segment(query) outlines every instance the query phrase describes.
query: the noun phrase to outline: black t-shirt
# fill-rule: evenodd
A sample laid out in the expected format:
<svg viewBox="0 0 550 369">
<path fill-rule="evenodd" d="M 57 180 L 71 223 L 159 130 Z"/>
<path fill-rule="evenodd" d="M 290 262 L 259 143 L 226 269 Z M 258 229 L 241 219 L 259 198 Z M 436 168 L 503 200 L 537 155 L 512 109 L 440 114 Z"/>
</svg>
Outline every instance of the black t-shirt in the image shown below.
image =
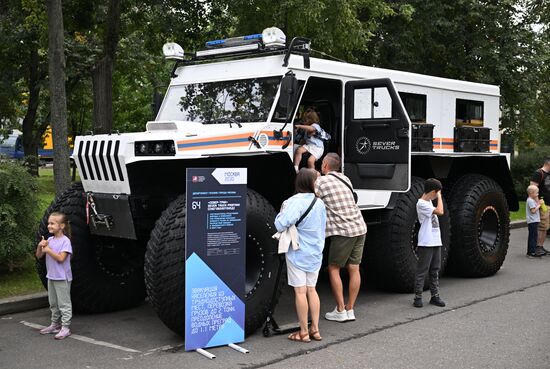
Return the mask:
<svg viewBox="0 0 550 369">
<path fill-rule="evenodd" d="M 539 191 L 539 197 L 544 198 L 546 203 L 550 203 L 550 173 L 546 172 L 541 169 L 537 169 L 533 174 L 530 180 L 534 182 L 538 183 Z"/>
</svg>

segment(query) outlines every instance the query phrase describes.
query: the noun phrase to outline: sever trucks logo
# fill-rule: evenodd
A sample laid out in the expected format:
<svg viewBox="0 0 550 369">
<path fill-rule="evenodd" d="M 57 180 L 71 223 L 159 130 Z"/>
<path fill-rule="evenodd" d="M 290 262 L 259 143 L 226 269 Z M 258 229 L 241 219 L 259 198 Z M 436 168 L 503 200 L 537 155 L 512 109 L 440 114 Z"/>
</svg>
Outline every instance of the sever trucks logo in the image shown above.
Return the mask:
<svg viewBox="0 0 550 369">
<path fill-rule="evenodd" d="M 356 149 L 359 154 L 365 155 L 372 150 L 399 150 L 400 147 L 398 142 L 394 141 L 375 141 L 371 142 L 371 140 L 367 137 L 364 136 L 357 139 L 356 144 Z"/>
<path fill-rule="evenodd" d="M 356 142 L 356 149 L 359 154 L 364 155 L 368 153 L 371 149 L 371 143 L 370 139 L 364 136 L 359 138 L 358 138 Z"/>
</svg>

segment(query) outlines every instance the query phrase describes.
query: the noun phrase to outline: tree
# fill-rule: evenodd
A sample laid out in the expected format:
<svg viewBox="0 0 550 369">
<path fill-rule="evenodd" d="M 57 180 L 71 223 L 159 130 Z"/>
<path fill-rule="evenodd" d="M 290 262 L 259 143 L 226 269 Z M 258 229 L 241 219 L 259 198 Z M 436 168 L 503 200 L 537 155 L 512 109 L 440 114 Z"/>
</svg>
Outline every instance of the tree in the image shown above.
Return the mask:
<svg viewBox="0 0 550 369">
<path fill-rule="evenodd" d="M 112 129 L 112 81 L 113 67 L 116 56 L 116 51 L 120 36 L 121 8 L 120 0 L 109 0 L 104 22 L 103 37 L 103 48 L 92 70 L 92 80 L 94 96 L 93 121 L 93 128 L 96 133 L 110 133 Z"/>
<path fill-rule="evenodd" d="M 4 31 L 0 32 L 0 68 L 2 76 L 0 80 L 0 122 L 8 128 L 18 128 L 18 121 L 22 118 L 23 144 L 24 153 L 28 157 L 36 157 L 42 136 L 47 126 L 47 114 L 41 101 L 44 94 L 43 87 L 47 73 L 41 35 L 44 28 L 41 16 L 42 7 L 30 0 L 21 2 L 12 0 L 0 6 L 0 28 Z M 38 175 L 37 161 L 33 160 L 35 164 L 30 166 L 31 173 Z"/>
<path fill-rule="evenodd" d="M 459 0 L 448 2 L 417 0 L 400 1 L 415 8 L 412 16 L 387 18 L 382 23 L 370 44 L 370 51 L 361 59 L 366 64 L 444 77 L 499 85 L 501 89 L 501 105 L 502 115 L 501 128 L 507 128 L 519 142 L 528 142 L 540 135 L 541 130 L 535 117 L 533 104 L 536 100 L 537 90 L 532 87 L 538 85 L 541 46 L 532 27 L 532 23 L 522 0 Z"/>
<path fill-rule="evenodd" d="M 48 27 L 48 46 L 50 94 L 53 142 L 54 148 L 54 178 L 56 193 L 58 196 L 68 188 L 71 182 L 69 168 L 69 151 L 68 142 L 66 101 L 65 80 L 64 32 L 61 0 L 47 0 Z"/>
<path fill-rule="evenodd" d="M 312 47 L 329 55 L 349 61 L 357 61 L 357 52 L 367 50 L 369 41 L 381 20 L 395 13 L 393 6 L 381 0 L 314 0 L 308 1 L 286 0 L 276 2 L 267 0 L 232 0 L 225 1 L 229 15 L 233 18 L 234 26 L 233 33 L 238 35 L 257 33 L 268 27 L 273 26 L 281 28 L 289 38 L 300 36 L 312 39 Z"/>
</svg>

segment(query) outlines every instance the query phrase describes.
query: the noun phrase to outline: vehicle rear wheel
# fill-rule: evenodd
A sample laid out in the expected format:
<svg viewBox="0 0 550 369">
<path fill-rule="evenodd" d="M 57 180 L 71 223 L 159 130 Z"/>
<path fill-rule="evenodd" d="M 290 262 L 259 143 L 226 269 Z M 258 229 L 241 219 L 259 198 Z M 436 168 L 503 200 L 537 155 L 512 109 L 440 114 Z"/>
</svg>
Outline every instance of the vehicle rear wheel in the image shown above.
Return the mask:
<svg viewBox="0 0 550 369">
<path fill-rule="evenodd" d="M 185 225 L 186 212 L 185 196 L 182 195 L 172 202 L 157 221 L 148 244 L 145 259 L 145 281 L 149 298 L 156 312 L 165 325 L 178 334 L 184 337 L 185 331 Z M 248 189 L 247 196 L 247 220 L 245 302 L 246 306 L 245 333 L 250 335 L 265 322 L 274 289 L 277 289 L 276 300 L 280 297 L 285 278 L 284 272 L 280 283 L 276 287 L 276 276 L 281 260 L 277 253 L 278 243 L 270 237 L 276 232 L 274 226 L 275 211 L 266 199 L 255 191 Z"/>
<path fill-rule="evenodd" d="M 367 253 L 365 259 L 367 270 L 372 271 L 370 274 L 384 287 L 399 292 L 413 292 L 416 266 L 418 258 L 415 251 L 417 246 L 419 225 L 416 210 L 416 204 L 423 192 L 423 180 L 414 176 L 411 180 L 411 187 L 409 191 L 399 195 L 394 208 L 390 210 L 386 220 L 382 225 L 371 227 L 367 235 L 366 246 Z M 449 251 L 451 229 L 449 213 L 444 199 L 444 215 L 439 217 L 442 242 L 442 264 L 440 276 L 445 268 Z"/>
<path fill-rule="evenodd" d="M 449 263 L 449 271 L 454 274 L 471 277 L 481 277 L 493 275 L 499 270 L 503 263 L 507 253 L 509 238 L 509 212 L 506 197 L 501 187 L 493 180 L 485 176 L 476 174 L 464 176 L 458 179 L 453 187 L 449 197 L 453 234 L 451 242 L 452 246 Z"/>
<path fill-rule="evenodd" d="M 57 197 L 46 211 L 39 226 L 38 238 L 48 233 L 47 226 L 48 216 L 55 211 L 65 213 L 69 220 L 72 232 L 71 241 L 73 252 L 71 259 L 71 267 L 73 275 L 73 281 L 71 287 L 71 298 L 74 311 L 82 313 L 99 313 L 119 310 L 135 306 L 142 302 L 145 296 L 145 288 L 143 278 L 143 266 L 144 246 L 134 241 L 94 236 L 90 234 L 86 219 L 85 201 L 84 191 L 81 184 L 77 183 L 64 192 L 61 196 Z M 45 287 L 47 288 L 45 258 L 37 260 L 37 271 Z"/>
</svg>

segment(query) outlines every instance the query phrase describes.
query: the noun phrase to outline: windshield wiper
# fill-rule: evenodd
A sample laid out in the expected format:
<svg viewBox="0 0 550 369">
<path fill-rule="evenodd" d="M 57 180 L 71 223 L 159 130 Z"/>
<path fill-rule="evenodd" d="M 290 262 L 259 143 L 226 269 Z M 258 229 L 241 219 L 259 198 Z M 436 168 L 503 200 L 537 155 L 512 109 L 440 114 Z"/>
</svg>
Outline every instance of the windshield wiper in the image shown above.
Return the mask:
<svg viewBox="0 0 550 369">
<path fill-rule="evenodd" d="M 209 121 L 204 124 L 211 124 L 228 123 L 230 127 L 231 128 L 232 128 L 232 124 L 236 124 L 239 128 L 242 128 L 242 124 L 235 119 L 235 118 L 227 116 L 228 117 L 221 117 L 209 120 Z"/>
</svg>

